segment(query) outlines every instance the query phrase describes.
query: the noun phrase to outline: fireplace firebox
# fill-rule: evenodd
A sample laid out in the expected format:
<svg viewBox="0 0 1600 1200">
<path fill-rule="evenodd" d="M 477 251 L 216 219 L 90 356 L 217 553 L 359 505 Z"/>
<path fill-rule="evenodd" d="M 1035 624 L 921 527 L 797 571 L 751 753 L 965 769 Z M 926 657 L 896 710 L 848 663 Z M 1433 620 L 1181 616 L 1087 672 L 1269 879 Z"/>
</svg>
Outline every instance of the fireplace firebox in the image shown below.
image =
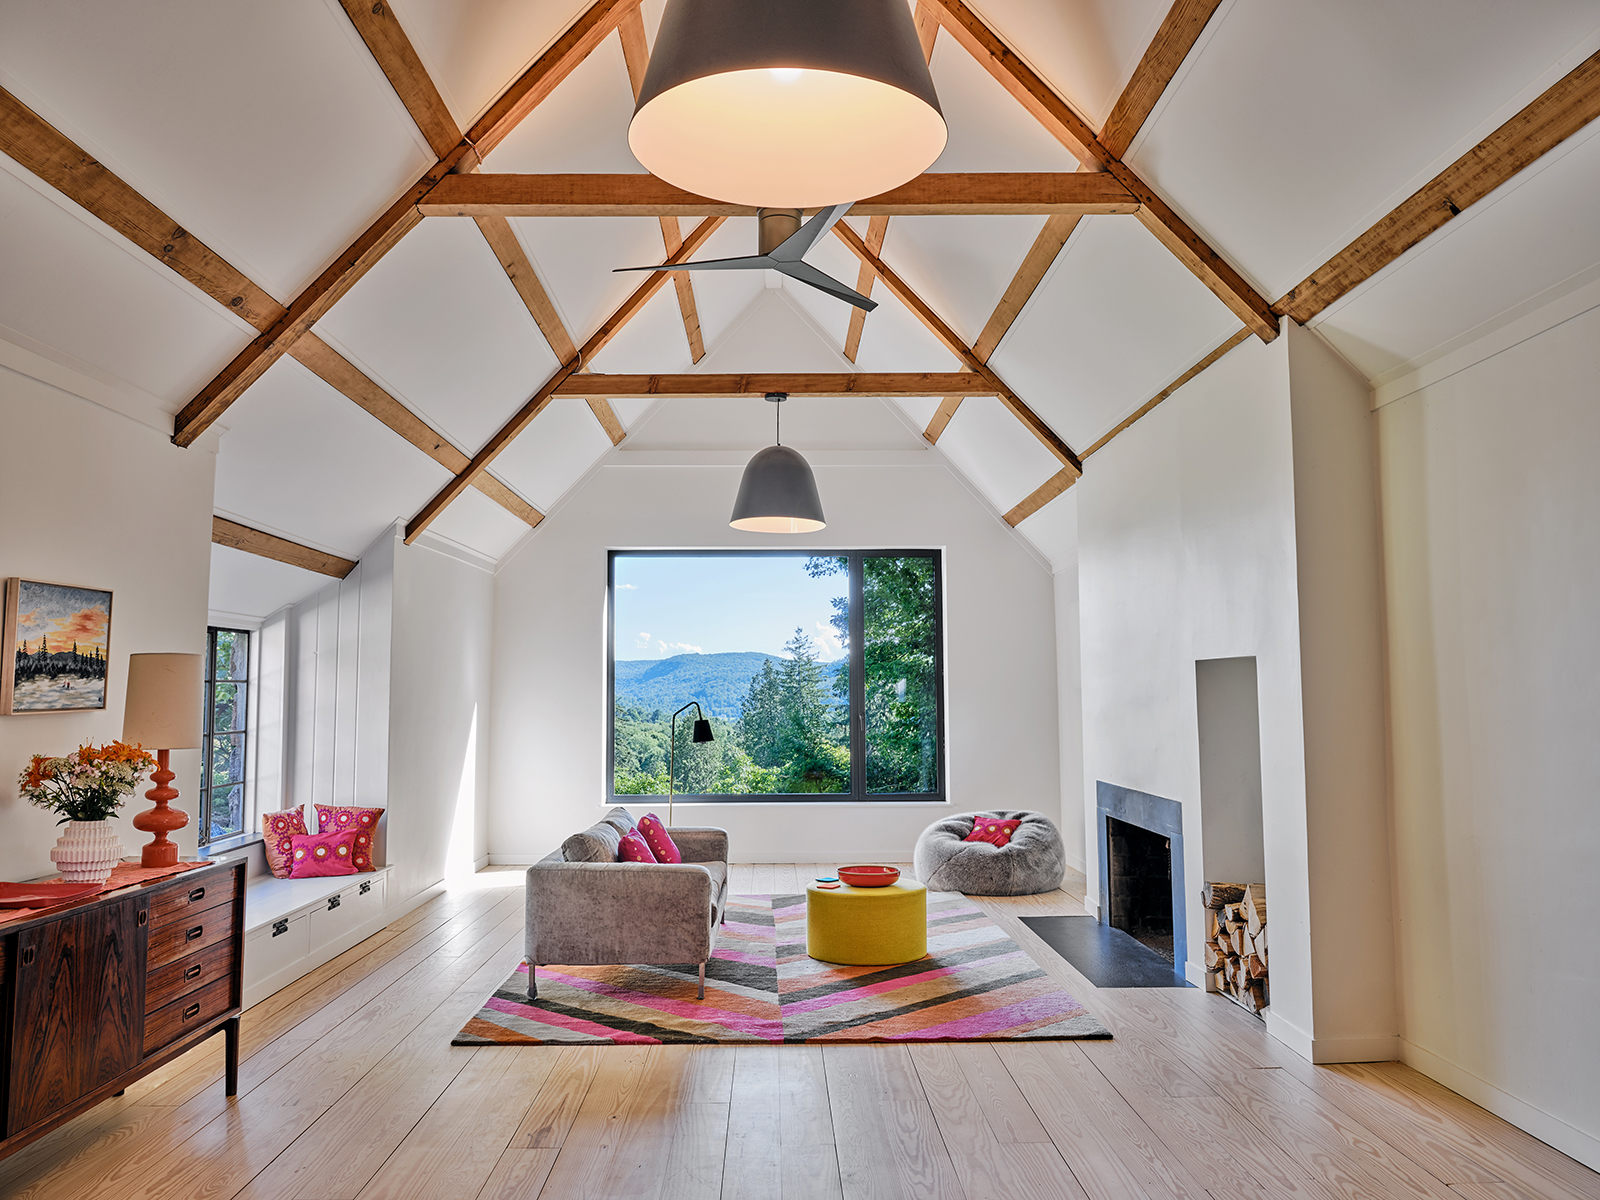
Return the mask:
<svg viewBox="0 0 1600 1200">
<path fill-rule="evenodd" d="M 1125 932 L 1171 962 L 1179 977 L 1187 976 L 1187 954 L 1184 897 L 1182 806 L 1176 801 L 1097 780 L 1100 920 Z"/>
</svg>

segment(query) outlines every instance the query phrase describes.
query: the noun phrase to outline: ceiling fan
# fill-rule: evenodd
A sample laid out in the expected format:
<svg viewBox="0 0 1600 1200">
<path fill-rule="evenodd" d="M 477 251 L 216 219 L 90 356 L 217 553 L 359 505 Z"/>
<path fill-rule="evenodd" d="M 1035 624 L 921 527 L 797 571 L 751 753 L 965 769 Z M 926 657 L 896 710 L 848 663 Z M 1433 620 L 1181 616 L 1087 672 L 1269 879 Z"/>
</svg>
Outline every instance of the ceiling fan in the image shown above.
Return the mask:
<svg viewBox="0 0 1600 1200">
<path fill-rule="evenodd" d="M 774 270 L 869 312 L 877 307 L 878 303 L 803 261 L 803 256 L 831 229 L 850 207 L 851 202 L 824 207 L 802 224 L 802 210 L 795 208 L 758 208 L 758 253 L 752 256 L 685 262 L 670 266 L 647 266 L 620 268 L 616 271 Z"/>
</svg>

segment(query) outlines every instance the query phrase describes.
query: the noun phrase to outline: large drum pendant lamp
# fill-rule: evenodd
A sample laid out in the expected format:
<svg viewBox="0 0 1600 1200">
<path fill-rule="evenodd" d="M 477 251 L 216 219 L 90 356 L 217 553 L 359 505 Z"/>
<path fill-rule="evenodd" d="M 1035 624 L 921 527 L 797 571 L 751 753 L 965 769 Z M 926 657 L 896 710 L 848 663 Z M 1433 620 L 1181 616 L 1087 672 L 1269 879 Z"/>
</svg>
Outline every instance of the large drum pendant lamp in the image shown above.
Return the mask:
<svg viewBox="0 0 1600 1200">
<path fill-rule="evenodd" d="M 629 145 L 643 167 L 671 184 L 724 202 L 762 207 L 813 208 L 853 201 L 896 187 L 924 171 L 942 153 L 948 133 L 906 0 L 668 0 L 629 131 Z"/>
<path fill-rule="evenodd" d="M 732 528 L 756 533 L 808 533 L 823 529 L 826 523 L 812 470 L 804 457 L 797 450 L 781 445 L 781 403 L 788 398 L 786 393 L 768 393 L 766 399 L 775 403 L 778 443 L 758 451 L 748 463 L 743 474 L 729 523 Z"/>
</svg>

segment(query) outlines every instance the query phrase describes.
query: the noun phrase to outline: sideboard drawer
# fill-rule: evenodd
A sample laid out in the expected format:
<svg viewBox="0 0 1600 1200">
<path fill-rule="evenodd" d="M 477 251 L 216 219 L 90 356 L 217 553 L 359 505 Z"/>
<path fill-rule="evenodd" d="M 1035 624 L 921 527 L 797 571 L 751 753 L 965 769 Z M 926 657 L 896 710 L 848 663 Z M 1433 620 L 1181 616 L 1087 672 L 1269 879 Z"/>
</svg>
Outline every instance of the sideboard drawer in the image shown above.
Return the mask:
<svg viewBox="0 0 1600 1200">
<path fill-rule="evenodd" d="M 181 877 L 177 880 L 160 888 L 150 897 L 150 926 L 155 930 L 226 903 L 231 903 L 235 896 L 236 876 L 234 872 L 210 872 L 201 881 L 186 881 Z"/>
<path fill-rule="evenodd" d="M 217 943 L 196 953 L 185 956 L 149 972 L 147 977 L 145 1011 L 149 1013 L 220 980 L 231 977 L 234 957 L 234 947 L 231 940 Z"/>
<path fill-rule="evenodd" d="M 206 911 L 186 914 L 183 920 L 170 923 L 149 933 L 147 966 L 150 971 L 219 942 L 231 939 L 234 927 L 234 913 L 232 905 L 221 905 Z"/>
<path fill-rule="evenodd" d="M 214 1017 L 231 1008 L 231 980 L 224 978 L 209 985 L 199 991 L 182 997 L 145 1017 L 143 1053 L 149 1055 L 169 1045 L 191 1030 L 202 1029 Z"/>
</svg>

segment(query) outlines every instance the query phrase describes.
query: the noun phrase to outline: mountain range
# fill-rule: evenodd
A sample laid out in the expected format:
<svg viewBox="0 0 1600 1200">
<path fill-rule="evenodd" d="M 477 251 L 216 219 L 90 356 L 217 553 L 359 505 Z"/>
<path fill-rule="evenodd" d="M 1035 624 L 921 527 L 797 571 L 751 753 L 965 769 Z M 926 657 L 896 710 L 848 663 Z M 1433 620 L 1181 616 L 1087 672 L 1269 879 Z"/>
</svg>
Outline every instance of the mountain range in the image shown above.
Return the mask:
<svg viewBox="0 0 1600 1200">
<path fill-rule="evenodd" d="M 648 712 L 659 710 L 665 716 L 691 700 L 699 701 L 707 715 L 733 721 L 740 716 L 741 702 L 748 692 L 751 681 L 769 659 L 777 667 L 785 661 L 782 657 L 759 652 L 728 652 L 708 654 L 686 653 L 663 659 L 618 660 L 614 661 L 616 702 L 635 706 Z M 821 664 L 826 674 L 846 667 L 847 658 Z"/>
</svg>

